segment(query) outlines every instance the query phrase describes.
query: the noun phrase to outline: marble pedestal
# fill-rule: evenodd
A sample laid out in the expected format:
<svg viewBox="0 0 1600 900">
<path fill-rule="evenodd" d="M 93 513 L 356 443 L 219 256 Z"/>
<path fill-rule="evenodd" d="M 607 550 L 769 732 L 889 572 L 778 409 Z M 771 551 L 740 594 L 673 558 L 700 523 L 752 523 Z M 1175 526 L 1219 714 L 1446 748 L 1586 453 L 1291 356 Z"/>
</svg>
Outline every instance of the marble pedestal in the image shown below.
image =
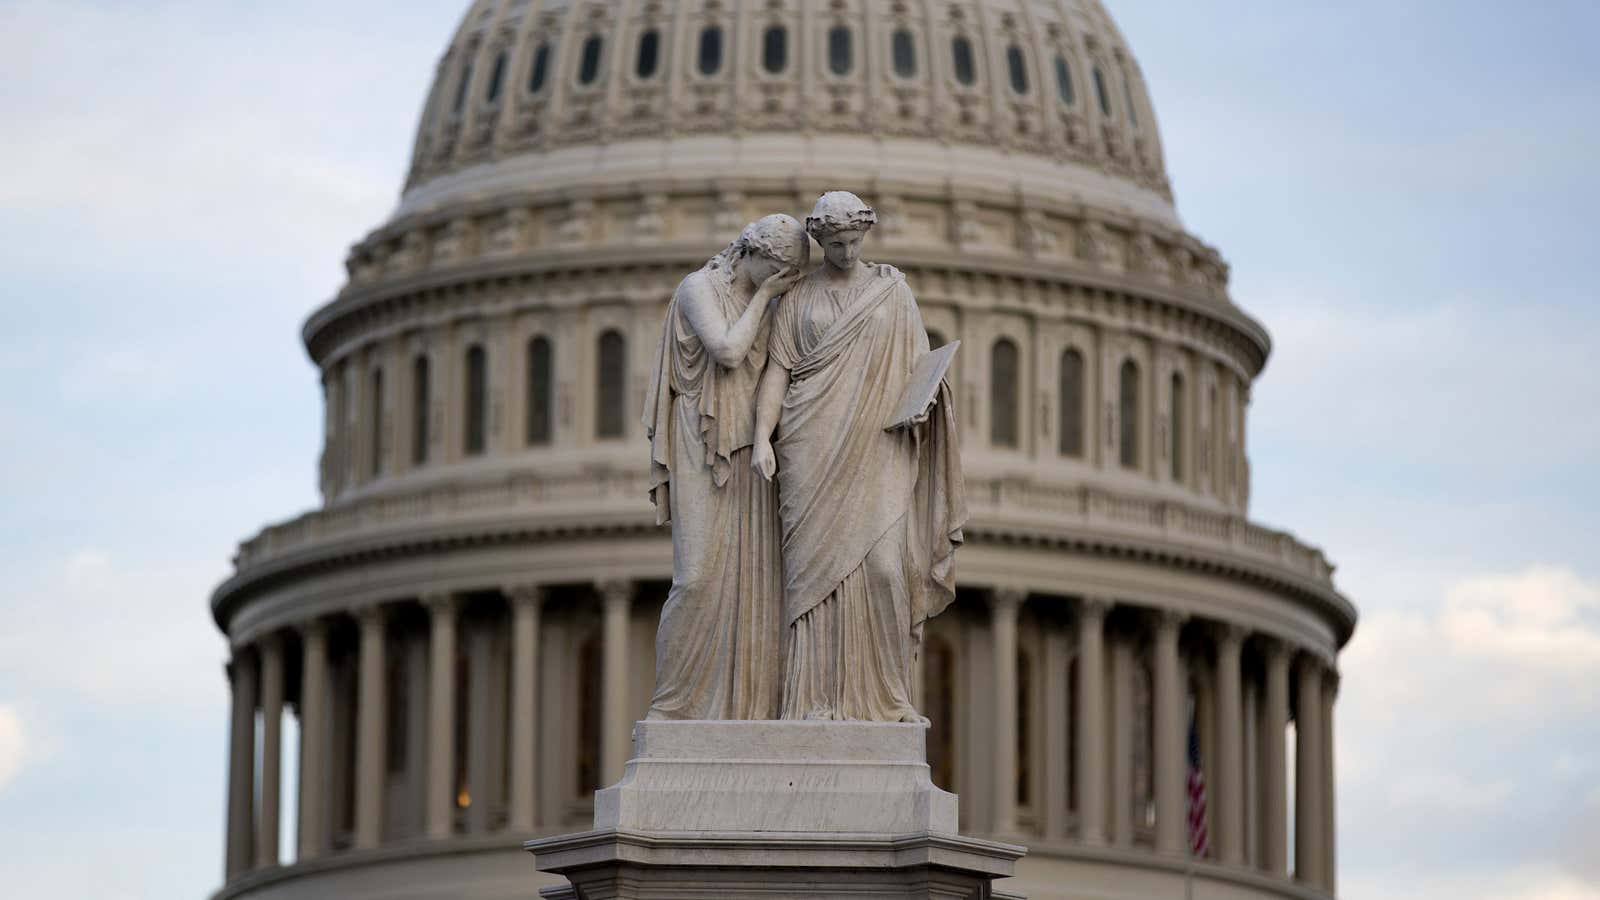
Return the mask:
<svg viewBox="0 0 1600 900">
<path fill-rule="evenodd" d="M 992 889 L 992 881 L 1011 875 L 1022 847 L 962 837 L 957 833 L 957 797 L 932 785 L 925 761 L 925 730 L 922 726 L 884 723 L 645 721 L 635 725 L 633 754 L 619 783 L 595 793 L 595 830 L 528 842 L 540 870 L 564 875 L 572 884 L 541 892 L 548 900 L 685 900 L 689 898 L 806 898 L 824 896 L 859 898 L 996 898 L 1012 896 Z"/>
</svg>

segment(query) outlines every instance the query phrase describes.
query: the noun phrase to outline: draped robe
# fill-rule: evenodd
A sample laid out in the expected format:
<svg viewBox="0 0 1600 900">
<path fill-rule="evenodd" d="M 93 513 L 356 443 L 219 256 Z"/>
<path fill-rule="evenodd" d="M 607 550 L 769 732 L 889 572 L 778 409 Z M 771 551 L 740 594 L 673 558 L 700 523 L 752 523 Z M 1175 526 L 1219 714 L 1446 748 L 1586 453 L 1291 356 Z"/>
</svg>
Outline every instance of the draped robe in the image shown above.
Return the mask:
<svg viewBox="0 0 1600 900">
<path fill-rule="evenodd" d="M 711 357 L 685 311 L 686 291 L 711 291 L 724 328 L 738 319 L 744 308 L 732 287 L 734 272 L 725 253 L 683 280 L 670 303 L 645 403 L 644 422 L 651 444 L 651 492 L 659 525 L 671 521 L 675 573 L 656 634 L 656 687 L 648 719 L 769 719 L 777 716 L 780 691 L 777 669 L 779 662 L 781 567 L 776 488 L 750 466 L 756 386 L 766 363 L 770 320 L 764 321 L 748 354 L 736 367 L 724 367 Z"/>
<path fill-rule="evenodd" d="M 785 655 L 782 718 L 849 719 L 897 722 L 915 715 L 910 681 L 924 623 L 944 609 L 954 598 L 953 558 L 966 517 L 952 398 L 947 384 L 941 384 L 934 409 L 924 426 L 885 431 L 915 363 L 930 348 L 915 300 L 901 273 L 869 267 L 867 278 L 847 287 L 830 287 L 821 268 L 792 289 L 776 309 L 769 358 L 791 372 L 778 424 L 777 454 L 784 579 Z"/>
</svg>

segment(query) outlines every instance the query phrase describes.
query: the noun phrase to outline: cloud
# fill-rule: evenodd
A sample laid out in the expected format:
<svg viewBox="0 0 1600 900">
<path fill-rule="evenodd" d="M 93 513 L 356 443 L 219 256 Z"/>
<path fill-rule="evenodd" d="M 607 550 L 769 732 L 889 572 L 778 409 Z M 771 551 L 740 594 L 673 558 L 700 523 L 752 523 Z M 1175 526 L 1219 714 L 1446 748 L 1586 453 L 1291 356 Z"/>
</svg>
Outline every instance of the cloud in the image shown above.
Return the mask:
<svg viewBox="0 0 1600 900">
<path fill-rule="evenodd" d="M 1575 410 L 1600 408 L 1600 375 L 1589 362 L 1590 332 L 1580 320 L 1563 329 L 1527 308 L 1503 309 L 1445 296 L 1386 309 L 1328 298 L 1320 285 L 1287 286 L 1255 311 L 1267 321 L 1277 343 L 1272 362 L 1255 391 L 1254 423 L 1271 423 L 1272 432 L 1251 437 L 1327 455 L 1350 450 L 1377 464 L 1366 471 L 1387 474 L 1399 463 L 1414 463 L 1438 470 L 1458 470 L 1496 480 L 1519 474 L 1507 466 L 1513 458 L 1521 467 L 1580 464 L 1600 453 L 1600 417 L 1574 414 Z"/>
<path fill-rule="evenodd" d="M 0 683 L 22 686 L 30 698 L 48 698 L 40 707 L 144 708 L 161 710 L 163 715 L 220 715 L 225 692 L 221 666 L 225 656 L 225 645 L 205 614 L 204 600 L 221 571 L 221 565 L 127 561 L 95 548 L 82 548 L 43 566 L 34 566 L 18 574 L 22 582 L 7 607 L 11 621 L 0 637 Z"/>
<path fill-rule="evenodd" d="M 14 706 L 7 704 L 0 704 L 0 793 L 16 777 L 21 770 L 28 751 L 28 746 L 20 713 Z"/>
<path fill-rule="evenodd" d="M 1366 896 L 1508 896 L 1536 900 L 1592 897 L 1600 888 L 1600 872 L 1589 858 L 1600 843 L 1600 810 L 1588 803 L 1595 778 L 1593 751 L 1600 714 L 1600 693 L 1588 688 L 1600 681 L 1600 585 L 1565 566 L 1542 564 L 1511 571 L 1472 573 L 1456 579 L 1429 602 L 1398 611 L 1383 611 L 1382 597 L 1366 599 L 1381 608 L 1363 621 L 1341 660 L 1343 674 L 1337 728 L 1343 857 L 1354 884 L 1389 879 L 1387 888 Z M 1424 884 L 1450 880 L 1469 868 L 1488 880 L 1529 865 L 1544 868 L 1508 881 L 1506 891 L 1468 890 L 1463 894 Z M 1404 874 L 1384 870 L 1400 845 L 1411 864 Z"/>
</svg>

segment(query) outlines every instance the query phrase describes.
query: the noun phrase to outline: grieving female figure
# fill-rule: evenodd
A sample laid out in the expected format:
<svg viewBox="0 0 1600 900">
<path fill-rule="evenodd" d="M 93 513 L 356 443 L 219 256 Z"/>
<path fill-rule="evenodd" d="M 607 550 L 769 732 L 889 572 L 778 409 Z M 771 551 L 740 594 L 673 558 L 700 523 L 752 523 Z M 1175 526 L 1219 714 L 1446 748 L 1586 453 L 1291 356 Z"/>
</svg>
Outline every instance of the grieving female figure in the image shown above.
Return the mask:
<svg viewBox="0 0 1600 900">
<path fill-rule="evenodd" d="M 858 197 L 845 191 L 823 194 L 805 227 L 825 251 L 826 263 L 791 289 L 774 315 L 767 368 L 761 381 L 752 461 L 766 477 L 777 474 L 783 535 L 785 649 L 782 718 L 925 722 L 912 705 L 912 674 L 924 623 L 946 607 L 954 597 L 953 555 L 962 538 L 965 510 L 952 400 L 942 380 L 929 407 L 909 420 L 893 421 L 903 391 L 929 344 L 915 299 L 899 271 L 860 262 L 862 241 L 877 217 Z M 769 442 L 776 426 L 776 448 Z"/>
<path fill-rule="evenodd" d="M 776 717 L 780 695 L 779 664 L 781 570 L 776 491 L 750 467 L 755 391 L 768 354 L 769 306 L 796 282 L 809 259 L 809 242 L 798 220 L 774 214 L 746 227 L 740 238 L 680 283 L 669 306 L 645 404 L 644 424 L 651 443 L 651 492 L 659 523 L 672 522 L 674 577 L 658 628 L 656 686 L 648 717 L 654 719 L 756 719 Z"/>
</svg>

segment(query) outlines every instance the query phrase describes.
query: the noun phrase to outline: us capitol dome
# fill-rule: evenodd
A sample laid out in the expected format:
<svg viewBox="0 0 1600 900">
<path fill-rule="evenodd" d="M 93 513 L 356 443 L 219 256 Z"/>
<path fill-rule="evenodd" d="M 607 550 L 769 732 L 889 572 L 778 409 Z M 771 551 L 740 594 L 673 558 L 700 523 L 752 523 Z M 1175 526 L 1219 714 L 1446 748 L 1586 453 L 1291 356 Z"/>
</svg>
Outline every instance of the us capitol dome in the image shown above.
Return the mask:
<svg viewBox="0 0 1600 900">
<path fill-rule="evenodd" d="M 933 720 L 927 748 L 934 782 L 959 794 L 963 832 L 1025 843 L 1030 851 L 1007 888 L 1034 898 L 1324 897 L 1335 893 L 1333 714 L 1339 654 L 1357 619 L 1320 550 L 1250 520 L 1245 414 L 1271 346 L 1266 329 L 1231 301 L 1223 257 L 1184 228 L 1175 208 L 1154 111 L 1136 59 L 1099 0 L 475 0 L 436 68 L 398 209 L 350 250 L 344 288 L 309 316 L 301 336 L 324 386 L 321 506 L 245 539 L 210 608 L 231 646 L 232 717 L 224 884 L 214 898 L 531 898 L 549 879 L 519 847 L 529 837 L 588 829 L 594 789 L 618 779 L 653 686 L 653 634 L 672 571 L 670 533 L 654 524 L 640 405 L 666 304 L 678 282 L 763 213 L 805 214 L 824 189 L 852 189 L 879 210 L 866 255 L 901 269 L 915 289 L 933 344 L 962 341 L 953 375 L 970 509 L 956 605 L 928 626 L 918 703 Z"/>
</svg>

